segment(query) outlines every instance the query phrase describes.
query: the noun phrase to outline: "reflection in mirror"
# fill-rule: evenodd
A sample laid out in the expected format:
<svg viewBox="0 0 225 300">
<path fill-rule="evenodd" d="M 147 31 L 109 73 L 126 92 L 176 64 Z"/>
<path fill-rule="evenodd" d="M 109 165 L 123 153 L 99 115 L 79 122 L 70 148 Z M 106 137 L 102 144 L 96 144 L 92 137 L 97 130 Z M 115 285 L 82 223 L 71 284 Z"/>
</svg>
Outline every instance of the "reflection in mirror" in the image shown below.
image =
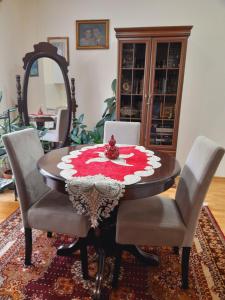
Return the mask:
<svg viewBox="0 0 225 300">
<path fill-rule="evenodd" d="M 58 143 L 63 141 L 65 137 L 67 126 L 68 111 L 67 108 L 67 98 L 64 80 L 61 70 L 57 63 L 53 60 L 49 58 L 39 58 L 33 65 L 31 69 L 28 87 L 27 105 L 30 124 L 40 129 L 44 128 L 49 129 L 41 139 L 50 142 Z"/>
</svg>

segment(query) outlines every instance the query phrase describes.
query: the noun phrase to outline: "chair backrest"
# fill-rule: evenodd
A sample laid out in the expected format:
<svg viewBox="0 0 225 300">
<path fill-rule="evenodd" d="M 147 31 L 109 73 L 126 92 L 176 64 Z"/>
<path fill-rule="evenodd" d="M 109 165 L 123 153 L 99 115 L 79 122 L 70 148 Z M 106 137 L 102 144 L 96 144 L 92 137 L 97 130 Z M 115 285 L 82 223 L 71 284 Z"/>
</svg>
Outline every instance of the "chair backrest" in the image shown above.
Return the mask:
<svg viewBox="0 0 225 300">
<path fill-rule="evenodd" d="M 140 135 L 140 123 L 138 122 L 133 122 L 113 121 L 106 121 L 104 127 L 104 135 L 103 142 L 107 144 L 113 134 L 118 144 L 122 144 L 139 145 Z"/>
<path fill-rule="evenodd" d="M 39 172 L 37 168 L 37 162 L 44 153 L 36 130 L 32 128 L 27 129 L 7 134 L 2 137 L 9 159 L 16 182 L 17 189 L 20 201 L 20 205 L 22 213 L 23 218 L 24 226 L 26 226 L 26 213 L 30 206 L 37 201 L 46 193 L 50 190 L 44 182 L 42 176 Z"/>
<path fill-rule="evenodd" d="M 197 224 L 198 219 L 203 202 L 213 176 L 224 154 L 225 149 L 218 145 L 214 142 L 207 138 L 200 135 L 195 141 L 189 154 L 184 167 L 181 173 L 179 183 L 177 188 L 175 200 L 181 214 L 184 222 L 187 227 L 187 233 L 184 242 L 184 246 L 191 246 Z"/>
<path fill-rule="evenodd" d="M 69 116 L 68 113 L 68 109 L 64 108 L 60 108 L 58 111 L 57 116 L 56 127 L 56 131 L 58 136 L 58 140 L 59 142 L 64 140 L 64 138 L 67 132 L 67 120 Z"/>
</svg>

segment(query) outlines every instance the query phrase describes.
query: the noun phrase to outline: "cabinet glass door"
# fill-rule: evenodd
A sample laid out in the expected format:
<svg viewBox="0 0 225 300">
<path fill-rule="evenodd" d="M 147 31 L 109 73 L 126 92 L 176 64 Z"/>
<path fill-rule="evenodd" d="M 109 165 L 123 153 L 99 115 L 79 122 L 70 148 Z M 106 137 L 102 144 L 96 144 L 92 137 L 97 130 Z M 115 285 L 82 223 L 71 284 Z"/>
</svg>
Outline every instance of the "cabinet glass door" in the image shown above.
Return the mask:
<svg viewBox="0 0 225 300">
<path fill-rule="evenodd" d="M 118 116 L 121 121 L 135 121 L 140 122 L 142 114 L 142 106 L 144 90 L 145 63 L 146 49 L 146 43 L 122 43 L 122 54 L 120 70 L 119 69 L 120 75 L 120 103 L 119 116 Z"/>
<path fill-rule="evenodd" d="M 172 146 L 174 142 L 174 138 L 176 133 L 176 111 L 178 92 L 178 86 L 181 64 L 181 58 L 182 42 L 175 41 L 171 42 L 157 41 L 155 47 L 155 56 L 152 75 L 153 75 L 153 86 L 151 92 L 152 99 L 151 110 L 150 133 L 150 144 L 160 146 Z"/>
</svg>

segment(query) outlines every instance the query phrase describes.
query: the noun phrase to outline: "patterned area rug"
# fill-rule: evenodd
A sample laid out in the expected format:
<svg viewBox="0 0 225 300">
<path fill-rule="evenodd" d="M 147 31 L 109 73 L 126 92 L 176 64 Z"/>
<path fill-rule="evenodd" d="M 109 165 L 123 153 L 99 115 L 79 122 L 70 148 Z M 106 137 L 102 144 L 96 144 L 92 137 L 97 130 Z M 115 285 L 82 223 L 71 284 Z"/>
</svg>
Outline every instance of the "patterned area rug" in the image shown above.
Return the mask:
<svg viewBox="0 0 225 300">
<path fill-rule="evenodd" d="M 225 244 L 223 235 L 207 207 L 204 207 L 201 216 L 195 239 L 191 256 L 190 277 L 190 288 L 187 292 L 180 289 L 180 257 L 173 254 L 170 248 L 160 248 L 148 249 L 160 255 L 160 267 L 146 267 L 138 262 L 125 252 L 122 261 L 122 269 L 119 287 L 115 292 L 110 289 L 113 264 L 113 259 L 108 257 L 105 270 L 104 293 L 104 299 L 129 300 L 170 300 L 225 299 Z M 24 299 L 28 300 L 90 300 L 94 285 L 94 279 L 96 272 L 96 258 L 93 249 L 89 248 L 89 273 L 93 280 L 85 281 L 81 277 L 79 253 L 71 257 L 56 257 L 56 248 L 62 243 L 72 241 L 68 237 L 61 235 L 55 235 L 51 238 L 47 238 L 46 233 L 34 230 L 33 247 L 33 266 L 25 269 L 23 264 L 24 256 L 24 240 L 20 213 L 18 209 L 13 215 L 0 225 L 0 300 L 7 300 L 11 299 L 16 300 Z"/>
</svg>

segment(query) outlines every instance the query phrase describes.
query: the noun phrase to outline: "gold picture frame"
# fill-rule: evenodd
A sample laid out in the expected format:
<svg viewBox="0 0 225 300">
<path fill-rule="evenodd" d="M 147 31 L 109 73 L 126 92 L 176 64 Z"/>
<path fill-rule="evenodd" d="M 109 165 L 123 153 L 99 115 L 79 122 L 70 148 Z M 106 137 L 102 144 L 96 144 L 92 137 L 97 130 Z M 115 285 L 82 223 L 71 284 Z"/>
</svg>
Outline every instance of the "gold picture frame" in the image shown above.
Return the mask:
<svg viewBox="0 0 225 300">
<path fill-rule="evenodd" d="M 58 54 L 62 56 L 64 56 L 68 63 L 69 63 L 69 37 L 48 37 L 47 40 L 50 44 L 54 45 L 58 50 Z"/>
<path fill-rule="evenodd" d="M 76 23 L 76 49 L 81 50 L 104 49 L 108 49 L 109 47 L 109 20 L 107 19 L 103 19 L 99 20 L 77 20 Z"/>
</svg>

